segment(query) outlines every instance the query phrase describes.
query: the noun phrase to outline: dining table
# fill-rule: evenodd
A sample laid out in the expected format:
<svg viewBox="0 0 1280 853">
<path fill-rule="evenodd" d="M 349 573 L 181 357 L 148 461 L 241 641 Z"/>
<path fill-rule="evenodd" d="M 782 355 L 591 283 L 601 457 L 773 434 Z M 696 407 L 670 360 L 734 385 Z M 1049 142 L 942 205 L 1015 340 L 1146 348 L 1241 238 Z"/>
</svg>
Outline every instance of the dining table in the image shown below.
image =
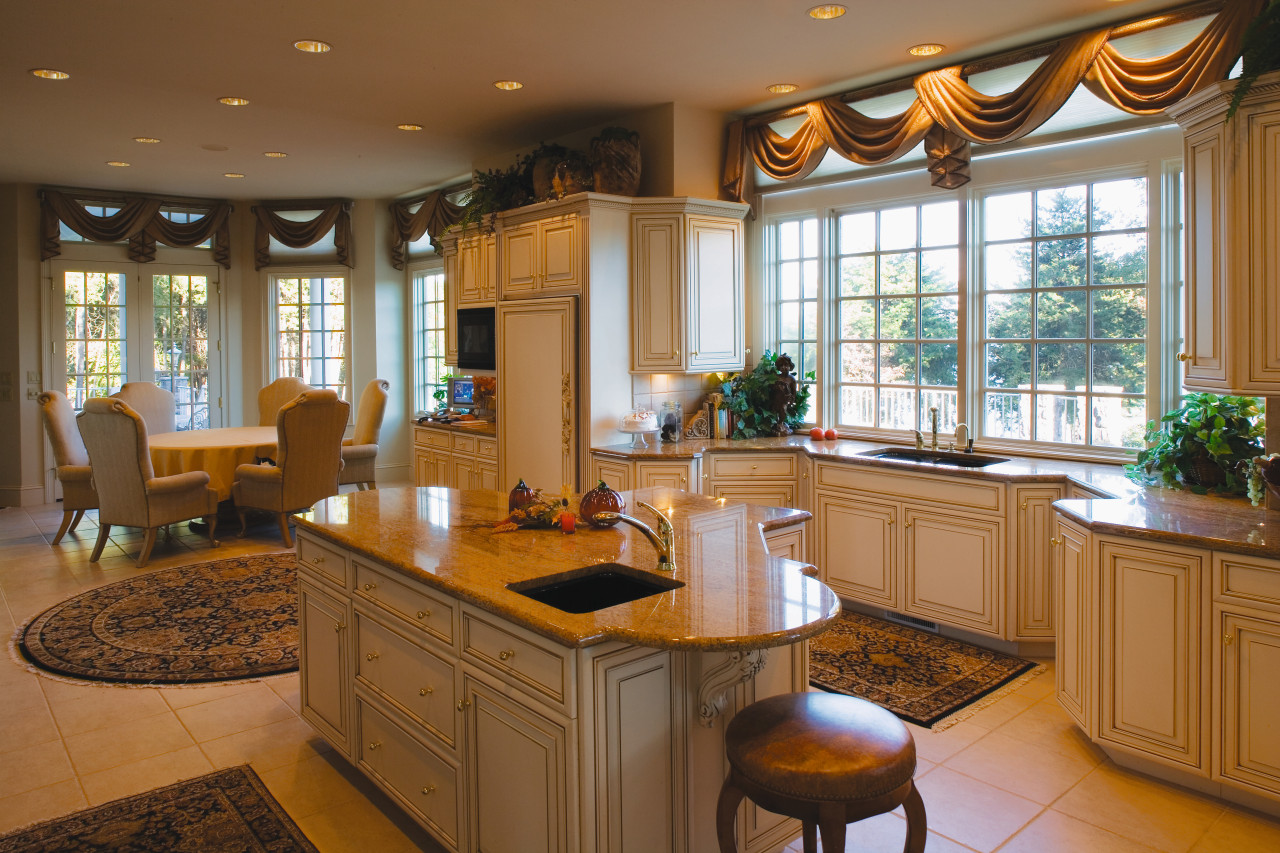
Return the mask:
<svg viewBox="0 0 1280 853">
<path fill-rule="evenodd" d="M 210 477 L 209 486 L 217 491 L 220 502 L 229 500 L 237 466 L 252 463 L 264 457 L 274 457 L 277 445 L 277 426 L 257 426 L 224 427 L 166 432 L 149 436 L 149 450 L 154 471 L 157 477 L 197 470 L 206 471 Z"/>
</svg>

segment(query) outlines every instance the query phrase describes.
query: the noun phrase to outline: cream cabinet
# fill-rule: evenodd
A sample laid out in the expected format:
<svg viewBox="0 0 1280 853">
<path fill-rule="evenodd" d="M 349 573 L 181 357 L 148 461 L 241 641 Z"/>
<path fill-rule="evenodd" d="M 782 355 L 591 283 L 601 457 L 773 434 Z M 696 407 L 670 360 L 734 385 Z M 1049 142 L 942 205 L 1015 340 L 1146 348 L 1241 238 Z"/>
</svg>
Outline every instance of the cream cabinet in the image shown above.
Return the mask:
<svg viewBox="0 0 1280 853">
<path fill-rule="evenodd" d="M 703 458 L 703 482 L 702 493 L 713 497 L 737 500 L 759 505 L 795 508 L 805 506 L 808 502 L 802 499 L 800 485 L 802 468 L 807 472 L 808 459 L 796 453 L 729 452 L 708 453 Z"/>
<path fill-rule="evenodd" d="M 492 435 L 473 435 L 438 427 L 414 425 L 415 485 L 471 489 L 498 489 L 498 440 Z"/>
<path fill-rule="evenodd" d="M 520 299 L 535 296 L 577 294 L 583 283 L 584 249 L 581 217 L 575 212 L 560 212 L 545 216 L 540 213 L 520 214 L 503 218 L 500 230 L 500 250 L 501 258 L 499 278 L 502 299 Z"/>
<path fill-rule="evenodd" d="M 592 453 L 590 484 L 593 485 L 603 480 L 609 487 L 618 491 L 663 487 L 698 493 L 699 489 L 700 460 L 696 457 L 659 459 L 641 458 L 630 460 L 599 453 Z"/>
<path fill-rule="evenodd" d="M 741 204 L 682 198 L 678 199 L 635 199 L 632 208 L 632 371 L 638 373 L 700 373 L 725 370 L 741 370 L 744 365 L 744 259 L 742 219 L 749 207 Z"/>
<path fill-rule="evenodd" d="M 299 630 L 301 669 L 306 673 L 300 680 L 300 700 L 303 716 L 325 735 L 327 740 L 346 754 L 350 754 L 354 729 L 346 686 L 351 676 L 351 663 L 346 640 L 352 621 L 349 604 L 324 591 L 324 584 L 311 582 L 303 574 L 299 583 Z"/>
<path fill-rule="evenodd" d="M 1050 541 L 1053 537 L 1054 516 L 1053 502 L 1062 498 L 1064 491 L 1060 485 L 1012 486 L 1009 532 L 1009 589 L 1007 618 L 1012 639 L 1023 641 L 1052 640 L 1055 636 L 1055 611 L 1052 568 L 1054 554 Z"/>
<path fill-rule="evenodd" d="M 496 304 L 497 239 L 495 234 L 474 228 L 462 233 L 451 231 L 441 238 L 441 251 L 444 261 L 445 283 L 446 345 L 445 364 L 457 365 L 457 308 Z"/>
</svg>

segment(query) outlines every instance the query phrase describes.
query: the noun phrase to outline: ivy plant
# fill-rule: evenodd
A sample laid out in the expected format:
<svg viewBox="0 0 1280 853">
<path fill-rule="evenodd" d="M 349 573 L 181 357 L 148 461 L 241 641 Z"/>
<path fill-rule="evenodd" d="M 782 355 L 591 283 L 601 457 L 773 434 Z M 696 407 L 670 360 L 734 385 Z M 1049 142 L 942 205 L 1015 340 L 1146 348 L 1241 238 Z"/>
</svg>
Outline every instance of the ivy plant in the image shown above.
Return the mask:
<svg viewBox="0 0 1280 853">
<path fill-rule="evenodd" d="M 1136 482 L 1172 488 L 1184 487 L 1196 493 L 1245 494 L 1247 487 L 1247 476 L 1240 464 L 1263 453 L 1265 426 L 1262 403 L 1257 397 L 1223 396 L 1208 393 L 1185 394 L 1182 406 L 1163 415 L 1160 421 L 1149 421 L 1145 437 L 1147 447 L 1139 453 L 1134 464 L 1126 466 L 1126 475 Z"/>
<path fill-rule="evenodd" d="M 804 418 L 808 411 L 811 388 L 808 384 L 798 383 L 792 400 L 779 411 L 776 407 L 775 387 L 781 379 L 778 364 L 780 358 L 789 360 L 785 354 L 776 355 L 766 350 L 751 371 L 736 374 L 728 379 L 723 385 L 727 408 L 734 415 L 735 427 L 731 437 L 737 439 L 789 434 L 804 423 Z M 816 376 L 812 370 L 803 375 L 806 382 L 812 382 Z"/>
</svg>

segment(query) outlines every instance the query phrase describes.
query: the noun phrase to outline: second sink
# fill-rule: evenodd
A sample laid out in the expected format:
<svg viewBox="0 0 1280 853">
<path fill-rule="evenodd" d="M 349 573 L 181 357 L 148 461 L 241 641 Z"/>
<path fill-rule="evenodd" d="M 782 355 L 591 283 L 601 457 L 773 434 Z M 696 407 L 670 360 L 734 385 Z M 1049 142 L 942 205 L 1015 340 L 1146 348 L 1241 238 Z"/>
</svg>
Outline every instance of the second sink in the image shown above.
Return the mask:
<svg viewBox="0 0 1280 853">
<path fill-rule="evenodd" d="M 1008 458 L 971 453 L 935 450 L 896 447 L 894 448 L 883 448 L 865 452 L 858 455 L 882 459 L 913 462 L 922 464 L 939 465 L 973 468 L 979 468 L 1009 461 Z"/>
<path fill-rule="evenodd" d="M 587 613 L 661 593 L 684 586 L 683 582 L 650 574 L 622 564 L 603 563 L 588 567 L 584 570 L 574 570 L 551 576 L 508 584 L 508 589 L 569 613 Z"/>
</svg>

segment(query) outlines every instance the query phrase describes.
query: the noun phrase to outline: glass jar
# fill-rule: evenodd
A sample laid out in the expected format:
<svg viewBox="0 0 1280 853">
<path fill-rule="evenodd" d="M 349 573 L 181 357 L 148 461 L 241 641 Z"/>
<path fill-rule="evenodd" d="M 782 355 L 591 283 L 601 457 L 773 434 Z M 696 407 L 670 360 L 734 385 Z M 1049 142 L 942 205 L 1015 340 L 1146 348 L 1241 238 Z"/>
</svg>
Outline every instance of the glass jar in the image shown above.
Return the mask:
<svg viewBox="0 0 1280 853">
<path fill-rule="evenodd" d="M 662 404 L 658 417 L 661 440 L 668 443 L 681 441 L 683 434 L 683 410 L 681 401 L 667 401 Z"/>
</svg>

